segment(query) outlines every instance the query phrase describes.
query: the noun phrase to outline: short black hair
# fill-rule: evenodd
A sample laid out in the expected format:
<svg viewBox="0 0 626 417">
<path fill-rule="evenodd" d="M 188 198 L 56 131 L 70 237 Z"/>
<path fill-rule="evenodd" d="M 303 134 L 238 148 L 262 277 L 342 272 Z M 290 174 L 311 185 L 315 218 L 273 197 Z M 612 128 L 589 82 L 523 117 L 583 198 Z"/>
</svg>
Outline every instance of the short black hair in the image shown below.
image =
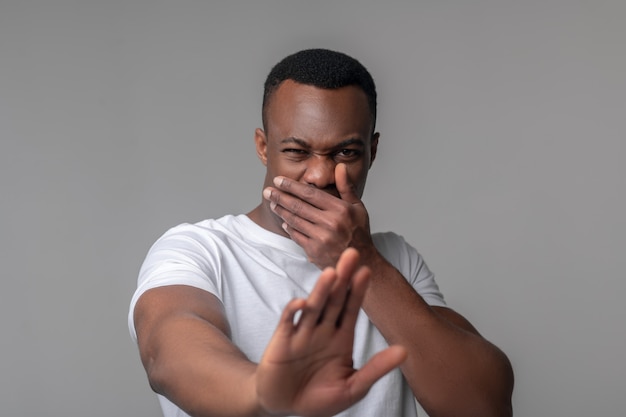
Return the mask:
<svg viewBox="0 0 626 417">
<path fill-rule="evenodd" d="M 372 118 L 372 130 L 376 122 L 377 95 L 374 80 L 366 68 L 357 60 L 343 53 L 325 49 L 308 49 L 297 52 L 286 57 L 273 67 L 265 81 L 262 111 L 262 120 L 264 128 L 267 128 L 266 108 L 272 95 L 282 82 L 289 79 L 299 83 L 326 89 L 335 89 L 352 85 L 360 87 L 366 95 Z"/>
</svg>

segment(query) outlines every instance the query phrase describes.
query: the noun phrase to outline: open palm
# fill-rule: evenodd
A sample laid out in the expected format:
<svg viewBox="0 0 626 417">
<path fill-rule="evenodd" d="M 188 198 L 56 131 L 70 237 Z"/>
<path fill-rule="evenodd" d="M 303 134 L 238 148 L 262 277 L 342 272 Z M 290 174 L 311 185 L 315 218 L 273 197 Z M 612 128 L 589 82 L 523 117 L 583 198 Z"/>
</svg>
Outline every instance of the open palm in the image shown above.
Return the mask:
<svg viewBox="0 0 626 417">
<path fill-rule="evenodd" d="M 364 397 L 374 382 L 401 363 L 407 357 L 403 347 L 391 347 L 377 354 L 359 370 L 354 370 L 352 358 L 355 325 L 371 272 L 365 267 L 359 267 L 359 255 L 355 249 L 347 249 L 341 256 L 335 268 L 326 268 L 321 274 L 315 287 L 308 298 L 292 300 L 285 308 L 275 332 L 258 366 L 256 375 L 257 391 L 260 404 L 265 411 L 274 415 L 331 416 L 349 407 Z"/>
</svg>

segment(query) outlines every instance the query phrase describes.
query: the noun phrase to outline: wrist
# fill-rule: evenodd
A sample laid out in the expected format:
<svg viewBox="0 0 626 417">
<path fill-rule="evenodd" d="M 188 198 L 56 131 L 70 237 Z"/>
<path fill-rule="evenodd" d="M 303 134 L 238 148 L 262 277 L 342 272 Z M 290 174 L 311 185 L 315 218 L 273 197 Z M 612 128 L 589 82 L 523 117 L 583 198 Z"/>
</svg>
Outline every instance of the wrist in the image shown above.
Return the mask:
<svg viewBox="0 0 626 417">
<path fill-rule="evenodd" d="M 251 415 L 258 417 L 279 417 L 288 414 L 281 414 L 271 413 L 265 405 L 261 395 L 260 396 L 257 375 L 256 370 L 250 379 L 250 395 L 253 413 Z"/>
<path fill-rule="evenodd" d="M 361 264 L 368 267 L 371 270 L 373 278 L 374 277 L 385 271 L 386 268 L 393 267 L 380 253 L 373 244 L 370 247 L 359 250 Z"/>
<path fill-rule="evenodd" d="M 260 397 L 258 391 L 257 381 L 256 370 L 248 378 L 246 382 L 246 388 L 245 392 L 247 393 L 246 397 L 247 401 L 246 404 L 248 405 L 246 408 L 247 412 L 246 415 L 258 417 L 274 417 L 276 416 L 267 411 L 263 405 Z"/>
</svg>

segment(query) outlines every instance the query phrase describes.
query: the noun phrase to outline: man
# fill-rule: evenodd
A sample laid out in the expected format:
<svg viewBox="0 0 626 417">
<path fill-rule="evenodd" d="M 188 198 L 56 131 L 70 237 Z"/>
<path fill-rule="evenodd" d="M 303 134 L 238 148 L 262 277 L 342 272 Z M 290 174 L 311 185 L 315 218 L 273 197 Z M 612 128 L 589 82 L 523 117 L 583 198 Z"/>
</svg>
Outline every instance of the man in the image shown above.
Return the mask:
<svg viewBox="0 0 626 417">
<path fill-rule="evenodd" d="M 415 398 L 431 416 L 511 416 L 512 369 L 506 355 L 483 338 L 464 317 L 446 306 L 432 275 L 417 252 L 395 233 L 370 234 L 367 210 L 361 201 L 368 171 L 375 158 L 380 134 L 375 132 L 376 90 L 369 72 L 353 58 L 329 50 L 305 50 L 287 57 L 273 68 L 266 81 L 263 105 L 263 128 L 255 131 L 256 154 L 267 169 L 261 205 L 247 214 L 176 226 L 159 239 L 150 250 L 140 272 L 138 289 L 131 303 L 129 322 L 151 385 L 159 395 L 165 416 L 230 416 L 283 415 L 408 416 L 416 414 Z"/>
</svg>

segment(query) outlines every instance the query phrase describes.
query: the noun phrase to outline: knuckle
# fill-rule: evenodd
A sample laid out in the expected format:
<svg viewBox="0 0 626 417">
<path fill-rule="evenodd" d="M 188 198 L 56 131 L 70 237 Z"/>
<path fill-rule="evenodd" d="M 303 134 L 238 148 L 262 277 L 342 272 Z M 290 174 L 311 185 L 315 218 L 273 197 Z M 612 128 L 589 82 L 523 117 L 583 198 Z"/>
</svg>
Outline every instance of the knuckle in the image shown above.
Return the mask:
<svg viewBox="0 0 626 417">
<path fill-rule="evenodd" d="M 333 235 L 328 233 L 324 233 L 319 235 L 318 239 L 322 247 L 326 247 L 326 248 L 332 244 L 334 240 L 334 236 Z"/>
<path fill-rule="evenodd" d="M 318 242 L 319 246 L 323 247 L 327 247 L 329 240 L 326 234 L 318 234 L 316 237 L 316 241 Z"/>
<path fill-rule="evenodd" d="M 303 197 L 306 198 L 310 198 L 314 197 L 317 191 L 313 186 L 305 186 L 302 192 Z"/>
<path fill-rule="evenodd" d="M 346 205 L 345 204 L 341 204 L 338 208 L 337 210 L 338 214 L 341 218 L 350 218 L 351 216 L 351 212 L 350 208 Z"/>
<path fill-rule="evenodd" d="M 281 208 L 279 212 L 277 209 L 277 213 L 284 222 L 288 224 L 286 225 L 291 225 L 292 221 L 291 220 L 291 213 L 288 211 L 282 208 Z"/>
<path fill-rule="evenodd" d="M 295 199 L 291 206 L 291 212 L 297 215 L 301 212 L 303 208 L 303 204 L 302 200 L 298 199 Z"/>
<path fill-rule="evenodd" d="M 287 222 L 291 228 L 296 230 L 300 230 L 301 226 L 301 220 L 299 217 L 295 216 L 292 214 L 290 214 Z"/>
</svg>

